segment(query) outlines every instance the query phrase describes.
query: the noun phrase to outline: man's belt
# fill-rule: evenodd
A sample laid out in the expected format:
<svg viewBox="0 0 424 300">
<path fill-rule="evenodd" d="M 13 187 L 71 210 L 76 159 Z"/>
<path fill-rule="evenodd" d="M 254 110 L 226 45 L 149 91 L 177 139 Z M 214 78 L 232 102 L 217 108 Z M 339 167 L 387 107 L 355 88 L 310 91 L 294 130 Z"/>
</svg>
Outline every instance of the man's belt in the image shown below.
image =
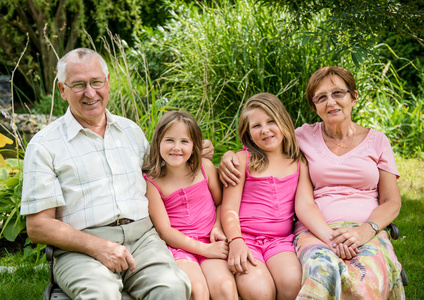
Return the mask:
<svg viewBox="0 0 424 300">
<path fill-rule="evenodd" d="M 121 218 L 123 219 L 118 219 L 115 221 L 107 225 L 108 226 L 114 227 L 115 226 L 125 225 L 130 223 L 134 222 L 134 220 L 125 218 Z"/>
</svg>

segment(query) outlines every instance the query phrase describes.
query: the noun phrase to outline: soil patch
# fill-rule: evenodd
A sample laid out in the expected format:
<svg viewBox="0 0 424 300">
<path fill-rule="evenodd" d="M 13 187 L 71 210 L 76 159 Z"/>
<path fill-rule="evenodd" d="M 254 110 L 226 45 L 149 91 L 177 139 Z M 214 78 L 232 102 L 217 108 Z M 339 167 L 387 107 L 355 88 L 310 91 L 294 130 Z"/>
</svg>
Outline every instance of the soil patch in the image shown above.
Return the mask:
<svg viewBox="0 0 424 300">
<path fill-rule="evenodd" d="M 25 241 L 27 237 L 26 235 L 19 235 L 14 242 L 11 242 L 4 238 L 0 238 L 0 258 L 5 256 L 19 252 L 23 252 L 23 250 L 25 246 Z"/>
</svg>

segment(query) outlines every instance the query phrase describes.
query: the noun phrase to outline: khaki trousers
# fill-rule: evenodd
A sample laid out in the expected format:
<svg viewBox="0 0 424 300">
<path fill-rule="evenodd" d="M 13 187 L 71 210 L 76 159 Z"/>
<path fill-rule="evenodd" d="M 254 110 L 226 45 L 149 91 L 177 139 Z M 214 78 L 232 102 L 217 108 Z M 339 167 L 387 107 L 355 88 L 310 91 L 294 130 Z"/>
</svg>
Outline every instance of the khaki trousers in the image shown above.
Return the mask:
<svg viewBox="0 0 424 300">
<path fill-rule="evenodd" d="M 190 293 L 190 282 L 187 276 L 178 266 L 163 240 L 161 240 L 153 226 L 151 220 L 147 218 L 126 225 L 111 227 L 107 226 L 82 230 L 85 232 L 124 245 L 132 254 L 136 263 L 136 272 L 124 271 L 120 273 L 113 273 L 102 264 L 90 256 L 81 253 L 64 251 L 59 249 L 54 252 L 55 261 L 54 274 L 56 281 L 63 290 L 73 299 L 121 299 L 121 293 L 123 289 L 136 299 L 189 299 Z"/>
</svg>

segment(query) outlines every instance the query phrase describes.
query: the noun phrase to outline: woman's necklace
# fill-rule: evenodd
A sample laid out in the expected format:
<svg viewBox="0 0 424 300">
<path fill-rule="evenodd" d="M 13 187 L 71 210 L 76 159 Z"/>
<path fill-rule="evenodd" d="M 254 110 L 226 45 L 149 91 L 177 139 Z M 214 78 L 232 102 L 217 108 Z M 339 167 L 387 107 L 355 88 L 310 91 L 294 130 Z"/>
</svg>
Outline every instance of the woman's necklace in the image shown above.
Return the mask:
<svg viewBox="0 0 424 300">
<path fill-rule="evenodd" d="M 350 146 L 344 146 L 339 144 L 334 141 L 332 137 L 329 136 L 326 130 L 325 122 L 323 123 L 324 125 L 324 132 L 328 138 L 329 138 L 331 142 L 339 147 L 348 149 L 353 147 L 354 141 L 355 128 L 353 125 L 353 128 L 352 141 Z"/>
</svg>

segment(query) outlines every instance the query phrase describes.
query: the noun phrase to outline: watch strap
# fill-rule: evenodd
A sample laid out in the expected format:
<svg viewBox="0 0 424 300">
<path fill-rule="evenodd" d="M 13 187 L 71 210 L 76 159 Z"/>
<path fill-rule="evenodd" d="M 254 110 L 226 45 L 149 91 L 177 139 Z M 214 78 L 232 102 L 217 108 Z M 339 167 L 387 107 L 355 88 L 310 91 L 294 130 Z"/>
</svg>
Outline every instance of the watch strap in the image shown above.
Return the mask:
<svg viewBox="0 0 424 300">
<path fill-rule="evenodd" d="M 368 221 L 364 223 L 368 223 L 372 228 L 373 229 L 375 230 L 376 234 L 378 234 L 380 230 L 379 231 L 379 227 L 376 223 L 369 221 Z"/>
</svg>

